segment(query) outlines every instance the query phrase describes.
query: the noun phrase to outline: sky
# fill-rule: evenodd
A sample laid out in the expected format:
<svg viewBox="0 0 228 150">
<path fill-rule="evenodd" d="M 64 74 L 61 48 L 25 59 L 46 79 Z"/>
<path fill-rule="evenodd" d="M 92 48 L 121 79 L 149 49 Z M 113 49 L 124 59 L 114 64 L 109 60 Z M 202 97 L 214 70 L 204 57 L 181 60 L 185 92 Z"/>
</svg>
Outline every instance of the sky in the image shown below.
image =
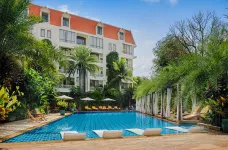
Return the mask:
<svg viewBox="0 0 228 150">
<path fill-rule="evenodd" d="M 99 21 L 116 26 L 127 29 L 131 30 L 135 41 L 137 46 L 135 49 L 135 53 L 136 59 L 134 59 L 133 68 L 133 76 L 150 76 L 152 73 L 151 66 L 152 68 L 152 61 L 154 57 L 152 51 L 158 41 L 162 39 L 169 31 L 170 26 L 172 26 L 175 22 L 187 19 L 192 17 L 192 16 L 200 11 L 205 12 L 215 12 L 222 19 L 226 21 L 224 18 L 224 14 L 228 14 L 228 0 L 33 0 L 32 2 L 39 5 L 45 6 L 67 12 L 84 17 Z"/>
</svg>

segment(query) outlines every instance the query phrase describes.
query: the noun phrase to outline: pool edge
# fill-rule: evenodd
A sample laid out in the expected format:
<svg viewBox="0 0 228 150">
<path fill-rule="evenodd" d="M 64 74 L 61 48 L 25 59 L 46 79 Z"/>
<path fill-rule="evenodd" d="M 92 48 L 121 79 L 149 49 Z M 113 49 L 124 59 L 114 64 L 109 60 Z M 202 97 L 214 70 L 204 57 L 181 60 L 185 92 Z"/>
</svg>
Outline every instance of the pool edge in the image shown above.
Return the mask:
<svg viewBox="0 0 228 150">
<path fill-rule="evenodd" d="M 48 124 L 52 122 L 56 121 L 60 119 L 62 119 L 73 114 L 74 113 L 68 113 L 70 114 L 66 114 L 66 115 L 52 120 L 41 123 L 32 127 L 27 128 L 23 130 L 19 131 L 15 133 L 10 134 L 2 137 L 1 139 L 0 137 L 0 143 L 2 143 L 7 140 L 11 138 L 15 137 L 22 134 L 26 132 L 37 128 Z"/>
</svg>

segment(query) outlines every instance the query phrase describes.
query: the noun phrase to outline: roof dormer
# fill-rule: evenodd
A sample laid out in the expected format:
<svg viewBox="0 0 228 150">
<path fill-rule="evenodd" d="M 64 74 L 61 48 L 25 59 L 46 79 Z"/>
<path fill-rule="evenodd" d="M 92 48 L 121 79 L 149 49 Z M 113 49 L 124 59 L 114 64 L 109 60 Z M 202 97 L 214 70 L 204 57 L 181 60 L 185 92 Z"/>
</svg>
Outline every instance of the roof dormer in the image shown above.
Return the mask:
<svg viewBox="0 0 228 150">
<path fill-rule="evenodd" d="M 42 22 L 46 22 L 50 23 L 50 10 L 45 6 L 41 8 L 40 11 L 40 16 L 42 20 Z"/>
<path fill-rule="evenodd" d="M 122 28 L 121 28 L 118 33 L 118 36 L 119 40 L 123 40 L 124 42 L 125 38 L 125 30 Z"/>
<path fill-rule="evenodd" d="M 61 22 L 62 26 L 66 27 L 70 27 L 70 19 L 71 17 L 69 13 L 66 12 L 62 14 Z"/>
<path fill-rule="evenodd" d="M 104 35 L 103 30 L 104 32 L 104 24 L 101 22 L 99 22 L 96 27 L 96 34 L 102 36 Z"/>
</svg>

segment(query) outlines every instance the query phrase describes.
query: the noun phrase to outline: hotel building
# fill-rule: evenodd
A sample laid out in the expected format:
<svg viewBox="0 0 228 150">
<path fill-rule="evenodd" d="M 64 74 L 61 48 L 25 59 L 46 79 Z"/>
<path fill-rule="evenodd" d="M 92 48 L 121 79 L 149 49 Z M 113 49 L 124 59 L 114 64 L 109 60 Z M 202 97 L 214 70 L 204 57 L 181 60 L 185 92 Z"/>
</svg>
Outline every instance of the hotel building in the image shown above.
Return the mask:
<svg viewBox="0 0 228 150">
<path fill-rule="evenodd" d="M 38 39 L 49 39 L 53 45 L 60 48 L 65 51 L 66 55 L 70 55 L 69 50 L 73 48 L 78 45 L 84 45 L 92 50 L 92 55 L 95 55 L 100 62 L 96 64 L 99 66 L 99 70 L 96 74 L 96 77 L 93 77 L 88 71 L 86 74 L 86 92 L 95 89 L 96 87 L 105 85 L 107 81 L 106 72 L 106 56 L 112 51 L 118 52 L 120 58 L 125 58 L 127 63 L 126 64 L 127 67 L 133 68 L 133 59 L 137 57 L 134 56 L 134 49 L 136 45 L 131 31 L 121 28 L 93 20 L 92 20 L 64 12 L 41 6 L 31 4 L 28 11 L 30 15 L 40 16 L 42 18 L 43 22 L 34 25 L 32 30 L 32 34 Z M 72 86 L 79 86 L 79 75 L 77 71 L 76 73 L 68 78 L 64 79 L 61 86 L 56 89 L 60 92 L 67 93 Z M 128 88 L 132 83 L 128 81 L 122 81 L 122 89 Z M 67 76 L 64 72 L 64 68 L 58 66 L 61 73 Z"/>
</svg>

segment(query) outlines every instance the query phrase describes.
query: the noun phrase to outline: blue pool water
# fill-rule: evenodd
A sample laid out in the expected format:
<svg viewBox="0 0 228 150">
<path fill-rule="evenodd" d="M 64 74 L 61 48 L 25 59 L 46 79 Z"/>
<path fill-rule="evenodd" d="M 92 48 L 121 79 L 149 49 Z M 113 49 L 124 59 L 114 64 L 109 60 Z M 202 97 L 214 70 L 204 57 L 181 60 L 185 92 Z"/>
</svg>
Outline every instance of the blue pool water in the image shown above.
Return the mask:
<svg viewBox="0 0 228 150">
<path fill-rule="evenodd" d="M 181 132 L 176 131 L 168 129 L 165 129 L 165 127 L 170 126 L 177 126 L 177 125 L 148 116 L 140 113 L 134 112 L 97 112 L 93 113 L 89 112 L 87 113 L 80 113 L 71 115 L 43 126 L 30 131 L 24 133 L 20 135 L 4 141 L 8 143 L 11 142 L 23 142 L 38 141 L 61 140 L 60 131 L 69 131 L 86 132 L 87 138 L 99 138 L 92 130 L 99 130 L 103 129 L 112 130 L 124 130 L 123 136 L 136 136 L 136 134 L 129 132 L 124 129 L 135 128 L 145 129 L 148 128 L 162 128 L 162 134 L 176 134 Z M 188 129 L 193 125 L 178 125 L 184 128 Z"/>
</svg>

